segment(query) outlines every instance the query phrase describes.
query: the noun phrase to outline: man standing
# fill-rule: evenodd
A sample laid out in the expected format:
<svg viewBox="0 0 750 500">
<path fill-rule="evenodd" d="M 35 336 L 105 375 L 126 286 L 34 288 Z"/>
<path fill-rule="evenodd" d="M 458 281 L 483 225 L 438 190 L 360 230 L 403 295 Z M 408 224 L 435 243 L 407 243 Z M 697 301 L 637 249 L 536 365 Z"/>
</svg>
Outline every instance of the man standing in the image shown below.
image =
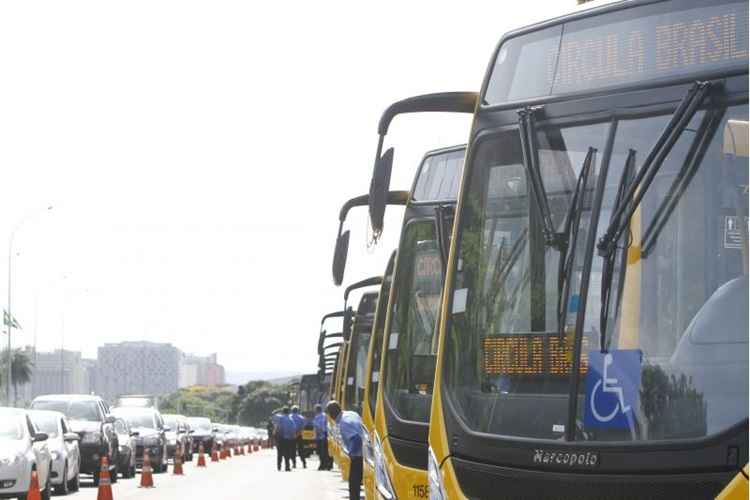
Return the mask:
<svg viewBox="0 0 750 500">
<path fill-rule="evenodd" d="M 316 435 L 316 447 L 320 462 L 318 470 L 330 470 L 327 441 L 327 416 L 323 413 L 321 404 L 317 404 L 315 407 L 315 415 L 313 419 L 313 423 Z"/>
<path fill-rule="evenodd" d="M 339 431 L 344 449 L 351 461 L 349 476 L 349 496 L 350 500 L 359 500 L 363 474 L 363 438 L 365 430 L 361 418 L 356 412 L 348 411 L 342 411 L 338 402 L 332 400 L 327 404 L 326 412 L 336 423 L 339 427 Z"/>
<path fill-rule="evenodd" d="M 296 430 L 295 425 L 290 416 L 289 406 L 282 409 L 282 413 L 277 420 L 277 469 L 281 471 L 281 460 L 283 456 L 286 471 L 291 471 L 290 462 L 292 457 L 294 446 L 294 441 L 296 434 Z"/>
<path fill-rule="evenodd" d="M 303 467 L 306 468 L 306 461 L 304 449 L 304 441 L 302 435 L 306 421 L 305 417 L 300 414 L 298 406 L 294 405 L 292 408 L 291 418 L 295 425 L 295 432 L 296 430 L 295 441 L 293 444 L 291 453 L 293 458 L 293 464 L 296 469 L 295 443 L 296 444 L 296 454 L 299 454 Z"/>
</svg>

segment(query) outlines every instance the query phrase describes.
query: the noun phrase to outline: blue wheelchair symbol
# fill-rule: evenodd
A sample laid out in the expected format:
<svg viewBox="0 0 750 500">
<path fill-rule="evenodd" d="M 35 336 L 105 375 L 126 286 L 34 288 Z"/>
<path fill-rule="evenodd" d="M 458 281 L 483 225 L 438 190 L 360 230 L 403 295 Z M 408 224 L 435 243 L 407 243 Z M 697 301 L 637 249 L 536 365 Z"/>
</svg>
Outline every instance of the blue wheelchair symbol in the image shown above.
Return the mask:
<svg viewBox="0 0 750 500">
<path fill-rule="evenodd" d="M 589 368 L 586 378 L 586 392 L 584 418 L 585 427 L 616 428 L 630 428 L 634 420 L 633 411 L 637 408 L 641 377 L 641 350 L 618 350 L 602 353 L 598 350 L 593 350 L 588 352 Z"/>
</svg>

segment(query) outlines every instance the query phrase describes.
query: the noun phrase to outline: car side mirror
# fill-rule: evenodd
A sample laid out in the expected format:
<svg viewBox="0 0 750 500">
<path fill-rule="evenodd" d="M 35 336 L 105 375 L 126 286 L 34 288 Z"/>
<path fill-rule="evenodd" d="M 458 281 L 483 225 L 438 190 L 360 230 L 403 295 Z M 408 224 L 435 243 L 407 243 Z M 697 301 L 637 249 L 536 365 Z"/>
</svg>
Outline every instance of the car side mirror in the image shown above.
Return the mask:
<svg viewBox="0 0 750 500">
<path fill-rule="evenodd" d="M 42 432 L 38 432 L 33 436 L 32 441 L 36 443 L 37 442 L 41 442 L 46 441 L 49 437 L 50 436 L 46 433 Z"/>
<path fill-rule="evenodd" d="M 188 434 L 194 434 L 195 432 L 194 430 L 190 430 L 189 429 Z"/>
<path fill-rule="evenodd" d="M 332 268 L 333 279 L 335 286 L 340 286 L 343 281 L 346 264 L 348 253 L 350 235 L 350 231 L 348 230 L 341 232 L 342 228 L 340 224 L 339 229 L 339 233 L 336 240 L 333 259 Z"/>
<path fill-rule="evenodd" d="M 218 432 L 220 431 L 219 428 L 214 428 L 213 427 L 212 432 Z"/>
<path fill-rule="evenodd" d="M 130 434 L 131 437 L 137 437 L 141 434 L 137 431 L 132 431 Z"/>
<path fill-rule="evenodd" d="M 167 426 L 165 426 L 161 429 L 165 432 L 170 432 L 172 430 L 171 427 Z"/>
<path fill-rule="evenodd" d="M 393 148 L 389 148 L 386 152 L 376 159 L 370 186 L 369 197 L 369 211 L 371 226 L 374 232 L 378 234 L 382 232 L 384 224 L 384 215 L 389 191 L 394 152 Z"/>
<path fill-rule="evenodd" d="M 109 415 L 107 417 L 106 415 L 104 422 L 108 424 L 114 424 L 116 420 L 115 416 Z"/>
<path fill-rule="evenodd" d="M 77 433 L 73 432 L 68 432 L 63 435 L 63 438 L 65 442 L 69 442 L 80 441 L 80 437 Z"/>
</svg>

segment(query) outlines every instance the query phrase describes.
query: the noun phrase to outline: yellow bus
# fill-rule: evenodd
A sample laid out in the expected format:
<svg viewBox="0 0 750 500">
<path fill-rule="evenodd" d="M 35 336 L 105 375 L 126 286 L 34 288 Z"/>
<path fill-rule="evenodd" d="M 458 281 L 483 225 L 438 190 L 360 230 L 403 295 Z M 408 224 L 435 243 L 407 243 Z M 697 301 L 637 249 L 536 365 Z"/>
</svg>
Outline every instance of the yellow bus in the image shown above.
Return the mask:
<svg viewBox="0 0 750 500">
<path fill-rule="evenodd" d="M 424 498 L 427 494 L 427 438 L 436 349 L 434 338 L 453 213 L 464 157 L 464 146 L 458 146 L 429 152 L 425 156 L 417 172 L 405 209 L 399 245 L 385 317 L 378 368 L 371 367 L 371 372 L 377 376 L 378 383 L 371 397 L 374 404 L 374 426 L 367 442 L 374 476 L 372 487 L 373 498 Z M 373 185 L 386 186 L 376 179 L 383 173 L 377 171 Z M 382 213 L 375 207 L 374 214 Z"/>
<path fill-rule="evenodd" d="M 469 140 L 443 294 L 429 436 L 429 496 L 434 499 L 489 498 L 537 499 L 664 498 L 747 498 L 748 421 L 748 2 L 727 0 L 631 1 L 614 3 L 524 28 L 503 36 L 487 69 Z"/>
</svg>

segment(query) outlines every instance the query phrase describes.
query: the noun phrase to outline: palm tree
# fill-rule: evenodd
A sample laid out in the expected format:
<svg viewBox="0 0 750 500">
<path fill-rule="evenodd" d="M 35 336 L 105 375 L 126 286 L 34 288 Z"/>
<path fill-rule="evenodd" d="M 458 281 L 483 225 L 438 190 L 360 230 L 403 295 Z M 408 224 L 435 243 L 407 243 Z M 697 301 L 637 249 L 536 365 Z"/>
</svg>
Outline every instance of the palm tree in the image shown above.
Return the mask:
<svg viewBox="0 0 750 500">
<path fill-rule="evenodd" d="M 14 390 L 14 400 L 18 400 L 18 387 L 30 382 L 33 374 L 33 362 L 27 353 L 20 349 L 15 349 L 12 354 L 11 369 L 12 383 Z M 8 351 L 4 351 L 2 364 L 5 368 L 1 371 L 3 375 L 7 373 Z"/>
</svg>

